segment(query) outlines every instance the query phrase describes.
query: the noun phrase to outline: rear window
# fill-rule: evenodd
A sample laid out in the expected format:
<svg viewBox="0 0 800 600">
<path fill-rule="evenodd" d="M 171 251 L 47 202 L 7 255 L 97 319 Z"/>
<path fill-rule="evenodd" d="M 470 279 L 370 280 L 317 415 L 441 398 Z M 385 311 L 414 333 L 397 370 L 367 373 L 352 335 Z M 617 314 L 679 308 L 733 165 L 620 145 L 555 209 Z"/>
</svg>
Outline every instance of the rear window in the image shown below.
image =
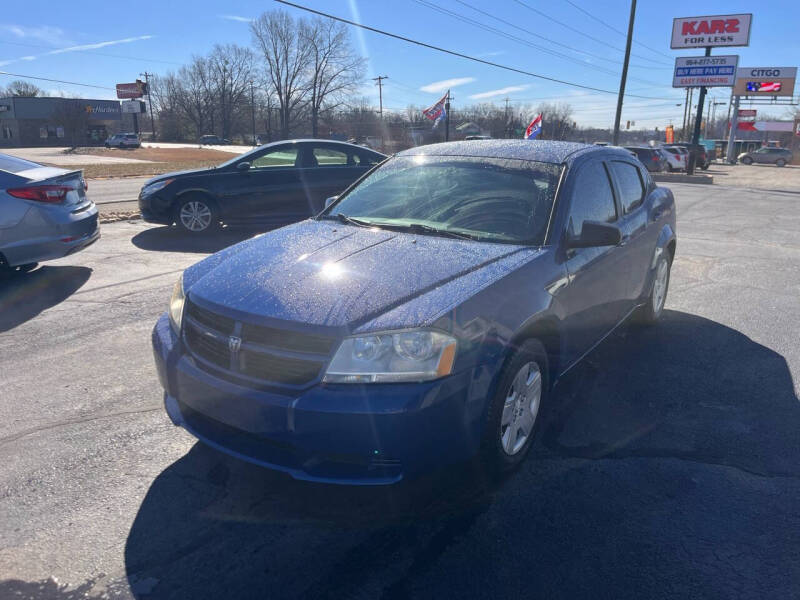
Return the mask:
<svg viewBox="0 0 800 600">
<path fill-rule="evenodd" d="M 0 154 L 0 170 L 12 173 L 16 173 L 27 170 L 42 167 L 39 164 L 19 158 L 13 156 Z"/>
</svg>

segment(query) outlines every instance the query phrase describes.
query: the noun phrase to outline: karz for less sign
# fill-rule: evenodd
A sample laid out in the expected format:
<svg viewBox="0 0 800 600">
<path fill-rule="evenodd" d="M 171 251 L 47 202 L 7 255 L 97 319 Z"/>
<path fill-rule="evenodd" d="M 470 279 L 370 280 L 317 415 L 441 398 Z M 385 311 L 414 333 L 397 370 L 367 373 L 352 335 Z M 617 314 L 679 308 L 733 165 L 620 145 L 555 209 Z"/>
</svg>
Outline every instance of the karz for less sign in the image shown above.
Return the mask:
<svg viewBox="0 0 800 600">
<path fill-rule="evenodd" d="M 737 14 L 733 15 L 707 16 L 696 17 L 678 18 L 673 20 L 671 48 L 675 49 L 688 48 L 730 46 L 748 46 L 749 42 L 752 14 Z"/>
</svg>

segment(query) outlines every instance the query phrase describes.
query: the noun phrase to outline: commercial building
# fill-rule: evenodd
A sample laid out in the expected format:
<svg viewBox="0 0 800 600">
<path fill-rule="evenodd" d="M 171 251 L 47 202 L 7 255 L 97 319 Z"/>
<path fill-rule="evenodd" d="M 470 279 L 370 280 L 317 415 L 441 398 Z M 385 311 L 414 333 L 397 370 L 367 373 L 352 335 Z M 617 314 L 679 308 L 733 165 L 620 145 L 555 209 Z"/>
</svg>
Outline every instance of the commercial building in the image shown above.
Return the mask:
<svg viewBox="0 0 800 600">
<path fill-rule="evenodd" d="M 102 145 L 109 134 L 120 131 L 123 122 L 120 102 L 115 100 L 79 99 L 52 97 L 0 97 L 0 147 L 64 146 L 69 145 Z"/>
</svg>

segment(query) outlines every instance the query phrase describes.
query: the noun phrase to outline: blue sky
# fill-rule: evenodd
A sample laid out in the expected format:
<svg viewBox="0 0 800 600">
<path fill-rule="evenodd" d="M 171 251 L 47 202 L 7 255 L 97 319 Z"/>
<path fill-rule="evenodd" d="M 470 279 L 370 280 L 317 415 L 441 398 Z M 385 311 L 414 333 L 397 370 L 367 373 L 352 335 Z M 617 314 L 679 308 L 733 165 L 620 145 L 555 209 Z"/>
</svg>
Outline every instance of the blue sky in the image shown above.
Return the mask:
<svg viewBox="0 0 800 600">
<path fill-rule="evenodd" d="M 33 80 L 43 89 L 100 98 L 114 98 L 113 84 L 134 80 L 142 71 L 161 73 L 176 69 L 194 54 L 206 53 L 214 43 L 250 43 L 248 20 L 267 10 L 282 6 L 268 0 L 217 1 L 185 0 L 118 2 L 83 0 L 78 11 L 74 3 L 32 0 L 0 15 L 0 71 L 100 85 L 95 89 Z M 536 12 L 514 0 L 296 0 L 300 4 L 443 47 L 540 74 L 612 91 L 618 88 L 625 37 L 589 17 L 565 0 L 523 0 Z M 648 98 L 627 97 L 622 119 L 650 126 L 682 121 L 683 91 L 670 88 L 674 56 L 698 55 L 702 52 L 669 50 L 672 17 L 754 12 L 750 47 L 713 50 L 717 54 L 740 54 L 739 66 L 796 66 L 800 60 L 800 2 L 787 0 L 739 1 L 639 0 L 632 57 L 627 92 Z M 385 75 L 384 108 L 403 111 L 408 104 L 429 105 L 450 86 L 456 110 L 460 105 L 489 101 L 534 105 L 541 100 L 569 102 L 582 125 L 612 126 L 616 96 L 556 84 L 449 56 L 353 28 L 354 43 L 369 57 L 369 76 Z M 569 0 L 621 32 L 627 29 L 629 0 Z M 497 33 L 433 10 L 430 4 L 502 31 Z M 377 88 L 369 81 L 362 93 L 377 101 Z M 727 102 L 729 89 L 717 87 L 711 95 Z M 304 15 L 300 10 L 283 7 L 294 16 Z M 0 75 L 0 86 L 15 78 Z"/>
</svg>

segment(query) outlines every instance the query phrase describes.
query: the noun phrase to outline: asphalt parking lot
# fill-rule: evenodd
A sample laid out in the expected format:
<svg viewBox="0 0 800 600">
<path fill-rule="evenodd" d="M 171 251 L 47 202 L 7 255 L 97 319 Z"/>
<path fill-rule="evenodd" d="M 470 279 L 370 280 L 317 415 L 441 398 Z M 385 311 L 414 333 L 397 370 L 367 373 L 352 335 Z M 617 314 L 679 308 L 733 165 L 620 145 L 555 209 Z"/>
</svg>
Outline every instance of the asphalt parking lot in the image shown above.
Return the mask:
<svg viewBox="0 0 800 600">
<path fill-rule="evenodd" d="M 222 456 L 172 426 L 163 410 L 148 337 L 181 270 L 207 254 L 254 233 L 229 230 L 210 240 L 190 241 L 171 230 L 135 221 L 105 225 L 100 243 L 0 286 L 0 580 L 0 598 L 433 598 L 791 598 L 800 594 L 800 303 L 800 194 L 753 191 L 732 187 L 673 185 L 678 205 L 678 247 L 664 320 L 650 330 L 627 327 L 612 336 L 557 388 L 533 452 L 517 473 L 496 485 L 484 481 L 468 465 L 393 488 L 339 488 L 298 482 Z"/>
</svg>

